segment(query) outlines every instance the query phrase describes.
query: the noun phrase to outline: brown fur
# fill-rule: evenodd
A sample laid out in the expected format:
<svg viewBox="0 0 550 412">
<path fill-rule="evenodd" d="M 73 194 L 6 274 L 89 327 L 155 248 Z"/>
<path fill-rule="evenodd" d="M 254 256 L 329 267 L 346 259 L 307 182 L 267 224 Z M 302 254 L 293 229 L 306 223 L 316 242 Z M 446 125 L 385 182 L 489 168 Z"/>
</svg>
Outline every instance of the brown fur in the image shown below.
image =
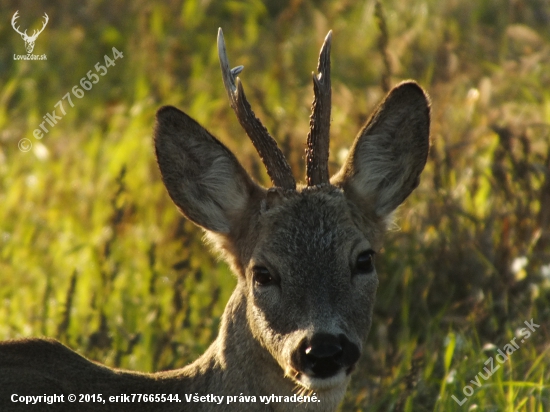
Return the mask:
<svg viewBox="0 0 550 412">
<path fill-rule="evenodd" d="M 157 114 L 155 145 L 162 178 L 173 201 L 186 217 L 205 229 L 211 241 L 222 250 L 238 277 L 238 284 L 225 309 L 218 337 L 205 353 L 191 365 L 179 370 L 149 374 L 111 369 L 89 361 L 54 340 L 40 339 L 17 340 L 0 343 L 0 411 L 28 411 L 32 407 L 10 401 L 10 395 L 101 394 L 105 400 L 111 395 L 139 393 L 178 394 L 182 403 L 58 403 L 33 407 L 42 411 L 214 411 L 334 411 L 344 395 L 353 367 L 328 378 L 319 378 L 307 370 L 296 370 L 296 350 L 315 335 L 342 336 L 360 350 L 369 332 L 378 279 L 375 271 L 356 274 L 357 256 L 366 250 L 379 250 L 388 216 L 415 188 L 427 158 L 429 127 L 429 102 L 421 87 L 408 81 L 393 89 L 357 138 L 341 171 L 331 179 L 331 184 L 287 190 L 276 188 L 266 190 L 253 181 L 230 151 L 194 120 L 173 107 L 162 107 Z M 200 403 L 185 403 L 185 394 L 256 396 L 256 403 Z M 259 395 L 290 395 L 294 393 L 315 393 L 320 403 L 260 403 Z M 254 280 L 257 266 L 265 267 L 278 283 L 262 285 Z"/>
</svg>

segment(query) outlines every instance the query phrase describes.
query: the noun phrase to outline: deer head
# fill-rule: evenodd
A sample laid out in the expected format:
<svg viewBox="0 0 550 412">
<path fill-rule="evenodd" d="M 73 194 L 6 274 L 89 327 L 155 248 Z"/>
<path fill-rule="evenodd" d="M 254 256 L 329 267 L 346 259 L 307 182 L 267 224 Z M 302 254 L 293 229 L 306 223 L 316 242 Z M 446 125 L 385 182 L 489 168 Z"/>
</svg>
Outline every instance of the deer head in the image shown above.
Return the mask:
<svg viewBox="0 0 550 412">
<path fill-rule="evenodd" d="M 16 32 L 20 34 L 25 43 L 25 47 L 28 54 L 32 53 L 35 45 L 35 42 L 39 34 L 43 31 L 49 20 L 49 16 L 45 13 L 43 17 L 44 18 L 43 27 L 39 30 L 34 30 L 31 36 L 26 35 L 27 29 L 25 32 L 21 32 L 17 26 L 16 28 L 16 20 L 19 18 L 18 11 L 16 11 L 12 18 L 11 24 L 13 28 Z"/>
<path fill-rule="evenodd" d="M 230 150 L 190 117 L 173 107 L 163 107 L 158 111 L 155 133 L 156 154 L 163 181 L 171 198 L 183 214 L 206 231 L 208 237 L 224 255 L 238 277 L 238 284 L 225 311 L 217 347 L 232 354 L 223 356 L 223 362 L 245 370 L 250 365 L 263 365 L 255 384 L 264 387 L 265 393 L 273 393 L 274 387 L 288 386 L 290 391 L 314 391 L 323 398 L 322 410 L 331 410 L 339 402 L 362 351 L 362 343 L 369 333 L 378 280 L 374 264 L 376 252 L 380 249 L 383 233 L 392 213 L 416 187 L 427 158 L 429 143 L 429 100 L 420 86 L 413 82 L 403 82 L 391 91 L 356 137 L 347 159 L 339 172 L 330 178 L 328 167 L 331 100 L 330 64 L 331 31 L 327 36 L 321 49 L 317 74 L 313 75 L 314 97 L 306 152 L 307 166 L 306 185 L 297 185 L 288 163 L 274 140 L 251 109 L 238 76 L 243 66 L 230 69 L 221 28 L 218 33 L 218 51 L 225 89 L 238 120 L 252 141 L 266 167 L 273 184 L 269 189 L 263 188 L 250 177 Z"/>
</svg>

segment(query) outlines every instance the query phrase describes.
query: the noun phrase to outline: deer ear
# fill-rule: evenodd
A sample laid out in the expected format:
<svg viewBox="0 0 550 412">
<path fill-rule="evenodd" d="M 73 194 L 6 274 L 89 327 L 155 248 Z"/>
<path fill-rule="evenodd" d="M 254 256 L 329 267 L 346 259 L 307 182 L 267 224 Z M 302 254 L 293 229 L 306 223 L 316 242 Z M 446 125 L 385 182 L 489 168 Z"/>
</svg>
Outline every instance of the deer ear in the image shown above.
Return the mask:
<svg viewBox="0 0 550 412">
<path fill-rule="evenodd" d="M 385 217 L 398 207 L 419 184 L 419 177 L 426 163 L 429 147 L 430 102 L 427 96 L 420 86 L 413 82 L 405 82 L 393 88 L 357 136 L 346 161 L 342 168 L 331 180 L 334 185 L 342 187 L 345 193 L 357 203 L 362 210 L 373 210 L 378 217 Z"/>
<path fill-rule="evenodd" d="M 193 119 L 174 107 L 166 106 L 158 110 L 154 135 L 156 154 L 163 181 L 171 198 L 184 215 L 199 226 L 217 233 L 228 234 L 245 212 L 254 193 L 262 190 L 249 176 L 229 149 L 228 149 Z"/>
</svg>

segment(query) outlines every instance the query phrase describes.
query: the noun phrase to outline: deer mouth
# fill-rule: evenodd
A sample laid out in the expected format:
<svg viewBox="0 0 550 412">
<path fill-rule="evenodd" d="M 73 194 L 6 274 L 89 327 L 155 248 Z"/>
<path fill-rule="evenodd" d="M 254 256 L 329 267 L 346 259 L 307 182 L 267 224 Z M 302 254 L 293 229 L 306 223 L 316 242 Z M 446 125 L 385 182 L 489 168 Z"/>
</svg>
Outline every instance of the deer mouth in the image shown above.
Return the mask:
<svg viewBox="0 0 550 412">
<path fill-rule="evenodd" d="M 295 371 L 294 370 L 289 374 L 296 383 L 307 390 L 320 392 L 321 391 L 328 391 L 340 387 L 346 387 L 349 380 L 349 374 L 347 370 L 341 369 L 330 376 L 324 377 L 320 377 L 310 373 Z"/>
</svg>

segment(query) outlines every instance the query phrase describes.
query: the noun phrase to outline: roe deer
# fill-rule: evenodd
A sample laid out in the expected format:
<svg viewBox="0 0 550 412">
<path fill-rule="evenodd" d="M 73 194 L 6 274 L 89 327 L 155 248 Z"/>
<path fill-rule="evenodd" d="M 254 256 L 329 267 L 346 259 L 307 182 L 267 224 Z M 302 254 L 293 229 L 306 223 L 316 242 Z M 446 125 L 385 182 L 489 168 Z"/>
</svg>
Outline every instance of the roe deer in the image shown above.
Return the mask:
<svg viewBox="0 0 550 412">
<path fill-rule="evenodd" d="M 0 344 L 0 411 L 29 411 L 25 396 L 64 394 L 64 402 L 48 404 L 40 401 L 40 411 L 295 411 L 335 411 L 343 397 L 369 331 L 378 282 L 374 264 L 375 251 L 380 249 L 383 233 L 392 213 L 416 187 L 427 159 L 429 144 L 430 103 L 423 89 L 412 81 L 402 83 L 390 91 L 358 135 L 341 170 L 329 179 L 328 162 L 331 103 L 330 62 L 331 32 L 327 35 L 321 50 L 317 74 L 313 75 L 314 97 L 307 146 L 307 185 L 297 186 L 288 163 L 276 143 L 251 109 L 237 75 L 243 67 L 230 69 L 221 28 L 218 33 L 218 51 L 226 91 L 239 121 L 254 144 L 268 171 L 274 187 L 266 189 L 257 184 L 239 163 L 233 153 L 194 120 L 174 107 L 164 107 L 158 110 L 154 139 L 159 168 L 169 195 L 183 214 L 206 231 L 208 237 L 224 255 L 238 278 L 238 283 L 225 309 L 218 337 L 200 358 L 183 369 L 147 374 L 108 368 L 89 361 L 56 341 L 48 339 L 28 339 L 8 341 Z M 177 394 L 180 402 L 133 403 L 123 396 L 133 394 Z M 101 394 L 102 402 L 68 403 L 68 394 Z M 190 399 L 186 395 L 203 397 Z"/>
</svg>

